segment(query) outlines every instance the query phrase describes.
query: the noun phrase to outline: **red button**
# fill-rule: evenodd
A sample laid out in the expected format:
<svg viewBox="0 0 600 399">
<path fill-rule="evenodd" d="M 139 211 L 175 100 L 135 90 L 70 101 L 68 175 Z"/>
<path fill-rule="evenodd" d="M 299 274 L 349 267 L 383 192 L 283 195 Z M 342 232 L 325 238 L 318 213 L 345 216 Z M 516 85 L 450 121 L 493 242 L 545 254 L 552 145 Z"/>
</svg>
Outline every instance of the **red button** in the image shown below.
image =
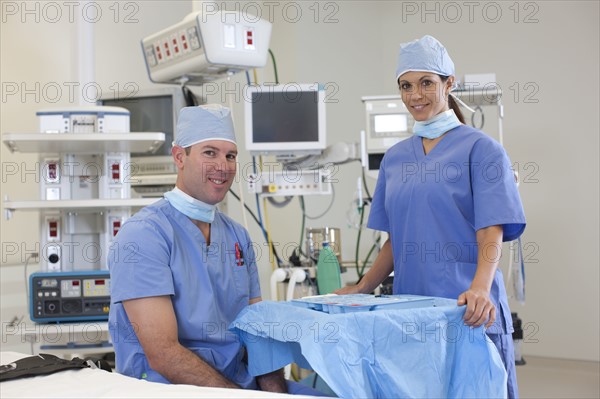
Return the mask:
<svg viewBox="0 0 600 399">
<path fill-rule="evenodd" d="M 58 225 L 57 221 L 49 221 L 49 236 L 53 238 L 56 238 L 58 235 Z"/>
<path fill-rule="evenodd" d="M 112 174 L 112 178 L 115 180 L 119 180 L 120 178 L 120 171 L 119 164 L 113 164 L 111 167 Z"/>
<path fill-rule="evenodd" d="M 113 237 L 116 236 L 116 235 L 120 229 L 121 225 L 121 222 L 119 221 L 114 221 L 113 224 Z"/>
</svg>

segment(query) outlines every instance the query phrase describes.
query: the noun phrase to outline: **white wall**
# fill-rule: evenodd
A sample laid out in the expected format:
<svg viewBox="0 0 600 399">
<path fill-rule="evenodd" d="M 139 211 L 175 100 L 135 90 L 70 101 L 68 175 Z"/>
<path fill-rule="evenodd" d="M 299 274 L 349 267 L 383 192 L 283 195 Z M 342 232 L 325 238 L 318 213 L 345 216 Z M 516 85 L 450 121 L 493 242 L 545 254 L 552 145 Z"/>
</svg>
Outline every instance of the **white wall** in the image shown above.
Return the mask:
<svg viewBox="0 0 600 399">
<path fill-rule="evenodd" d="M 119 90 L 143 89 L 152 86 L 145 73 L 140 44 L 140 39 L 182 19 L 193 8 L 190 1 L 174 1 L 167 4 L 153 1 L 141 2 L 92 2 L 86 6 L 84 2 L 74 6 L 68 2 L 16 2 L 2 1 L 2 22 L 0 26 L 2 99 L 0 105 L 0 132 L 37 132 L 39 128 L 35 113 L 42 108 L 78 106 L 80 96 L 94 104 L 101 94 L 106 95 Z M 39 214 L 35 211 L 17 211 L 9 221 L 5 220 L 3 204 L 0 230 L 2 250 L 0 273 L 0 317 L 3 333 L 7 324 L 14 316 L 29 318 L 26 308 L 23 262 L 33 252 L 39 252 Z M 0 195 L 11 200 L 39 200 L 38 154 L 11 153 L 3 143 L 0 148 L 2 171 Z M 77 51 L 78 21 L 82 17 L 85 24 L 92 25 L 95 33 L 95 77 L 85 91 L 83 82 L 69 91 L 78 80 L 78 55 Z M 14 334 L 7 337 L 3 334 L 2 349 L 29 351 L 29 346 Z M 28 267 L 28 274 L 38 270 L 38 264 L 33 264 Z"/>
<path fill-rule="evenodd" d="M 72 68 L 72 55 L 74 24 L 46 22 L 36 14 L 24 15 L 10 16 L 10 9 L 4 1 L 2 5 L 2 22 L 0 26 L 1 54 L 0 59 L 2 94 L 0 106 L 0 132 L 35 132 L 39 129 L 35 112 L 49 105 L 66 104 L 68 96 L 66 83 L 75 81 L 76 72 Z M 2 267 L 0 273 L 0 316 L 4 333 L 4 323 L 23 316 L 27 319 L 24 270 L 23 263 L 30 254 L 39 251 L 39 217 L 37 212 L 21 212 L 8 222 L 4 217 L 4 206 L 0 223 Z M 11 154 L 3 143 L 0 150 L 2 169 L 0 194 L 3 203 L 6 195 L 12 200 L 27 199 L 39 199 L 37 154 Z M 23 344 L 16 336 L 6 339 L 3 334 L 2 346 Z M 36 272 L 37 264 L 29 266 L 28 272 Z M 52 103 L 56 100 L 58 104 L 49 104 L 48 98 Z M 27 344 L 22 350 L 29 350 Z M 17 8 L 19 4 L 13 3 Z"/>
<path fill-rule="evenodd" d="M 528 178 L 520 188 L 529 224 L 522 238 L 526 246 L 527 299 L 526 306 L 512 305 L 526 324 L 524 354 L 599 361 L 600 276 L 598 272 L 599 214 L 598 111 L 599 7 L 597 2 L 518 2 L 518 17 L 514 2 L 474 2 L 471 15 L 463 2 L 397 2 L 355 1 L 337 2 L 293 2 L 275 2 L 274 10 L 260 2 L 228 2 L 230 9 L 258 4 L 265 18 L 271 9 L 274 23 L 271 47 L 277 58 L 280 82 L 334 83 L 338 89 L 334 97 L 339 102 L 328 104 L 328 142 L 356 141 L 365 125 L 361 95 L 396 94 L 393 74 L 399 44 L 430 33 L 445 44 L 455 62 L 459 78 L 466 73 L 494 72 L 503 91 L 505 146 L 513 162 L 519 163 L 521 175 Z M 139 48 L 139 38 L 180 20 L 192 8 L 189 2 L 148 2 L 137 2 L 136 24 L 113 23 L 114 12 L 104 5 L 105 16 L 96 26 L 96 79 L 103 88 L 134 81 L 141 88 L 149 86 Z M 2 82 L 67 82 L 73 77 L 70 43 L 71 25 L 16 20 L 11 15 L 2 26 Z M 330 226 L 342 228 L 343 259 L 353 259 L 357 231 L 347 226 L 346 215 L 360 169 L 357 163 L 340 166 L 333 211 L 307 226 Z M 24 101 L 14 96 L 2 100 L 1 131 L 34 131 L 38 124 L 33 113 L 44 105 L 28 97 Z M 6 243 L 28 243 L 2 263 L 15 263 L 37 240 L 37 216 L 23 213 L 8 222 L 2 221 L 3 253 Z M 296 200 L 285 209 L 268 208 L 272 235 L 281 246 L 300 240 L 300 213 Z M 26 175 L 24 184 L 12 175 L 2 182 L 2 195 L 9 194 L 12 200 L 36 197 L 37 188 L 32 175 Z M 251 159 L 242 151 L 243 101 L 223 92 L 210 96 L 208 100 L 233 104 L 243 165 Z M 325 209 L 332 198 L 307 198 L 307 213 L 314 215 Z M 2 162 L 35 162 L 36 157 L 11 154 L 2 147 Z M 265 298 L 270 266 L 265 254 L 259 263 Z M 242 221 L 240 206 L 230 197 L 227 205 L 232 216 Z M 259 81 L 274 81 L 271 64 L 258 72 Z M 7 37 L 22 37 L 29 51 L 21 53 Z M 371 232 L 365 232 L 360 246 L 363 257 L 370 246 Z M 245 85 L 244 74 L 234 76 L 228 85 Z M 249 218 L 251 235 L 259 241 L 260 233 Z M 296 8 L 300 7 L 303 15 L 294 21 Z M 255 209 L 254 199 L 245 194 L 250 207 Z M 135 9 L 121 10 L 120 18 Z M 13 317 L 3 311 L 2 320 Z M 352 280 L 352 269 L 345 279 Z"/>
</svg>

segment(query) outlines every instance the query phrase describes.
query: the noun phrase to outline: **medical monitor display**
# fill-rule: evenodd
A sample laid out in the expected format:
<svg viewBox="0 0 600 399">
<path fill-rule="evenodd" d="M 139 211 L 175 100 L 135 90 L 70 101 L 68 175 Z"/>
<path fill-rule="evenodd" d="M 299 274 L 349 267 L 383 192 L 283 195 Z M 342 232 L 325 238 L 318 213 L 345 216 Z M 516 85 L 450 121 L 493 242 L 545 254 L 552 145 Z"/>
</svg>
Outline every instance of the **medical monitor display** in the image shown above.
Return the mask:
<svg viewBox="0 0 600 399">
<path fill-rule="evenodd" d="M 311 85 L 289 84 L 272 86 L 255 86 L 250 88 L 246 97 L 245 117 L 246 137 L 246 148 L 253 154 L 299 155 L 319 153 L 326 147 L 325 118 L 325 89 L 316 84 Z"/>
<path fill-rule="evenodd" d="M 143 91 L 139 91 L 135 93 L 128 93 L 124 92 L 101 100 L 101 104 L 107 106 L 115 106 L 124 108 L 130 111 L 130 131 L 135 132 L 161 132 L 165 134 L 165 143 L 153 154 L 132 154 L 132 156 L 171 156 L 171 144 L 174 139 L 176 123 L 176 119 L 179 111 L 185 105 L 180 89 L 160 89 Z"/>
<path fill-rule="evenodd" d="M 379 114 L 374 116 L 373 126 L 375 133 L 383 133 L 404 132 L 408 132 L 408 118 L 406 114 Z"/>
</svg>

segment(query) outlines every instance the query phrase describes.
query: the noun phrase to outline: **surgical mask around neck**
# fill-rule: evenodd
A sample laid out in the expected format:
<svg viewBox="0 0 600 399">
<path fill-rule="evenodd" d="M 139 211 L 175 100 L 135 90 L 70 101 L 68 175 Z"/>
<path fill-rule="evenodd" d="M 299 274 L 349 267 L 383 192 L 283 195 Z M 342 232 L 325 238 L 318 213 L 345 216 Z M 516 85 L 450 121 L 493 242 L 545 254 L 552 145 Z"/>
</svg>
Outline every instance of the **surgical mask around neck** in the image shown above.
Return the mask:
<svg viewBox="0 0 600 399">
<path fill-rule="evenodd" d="M 440 137 L 446 132 L 462 124 L 452 109 L 450 109 L 424 121 L 415 121 L 413 129 L 413 133 L 418 136 L 429 139 L 434 139 Z"/>
<path fill-rule="evenodd" d="M 195 220 L 199 220 L 203 222 L 212 223 L 215 216 L 216 206 L 214 205 L 207 204 L 192 197 L 179 189 L 176 186 L 173 190 L 164 194 L 165 199 L 176 209 L 185 215 Z"/>
</svg>

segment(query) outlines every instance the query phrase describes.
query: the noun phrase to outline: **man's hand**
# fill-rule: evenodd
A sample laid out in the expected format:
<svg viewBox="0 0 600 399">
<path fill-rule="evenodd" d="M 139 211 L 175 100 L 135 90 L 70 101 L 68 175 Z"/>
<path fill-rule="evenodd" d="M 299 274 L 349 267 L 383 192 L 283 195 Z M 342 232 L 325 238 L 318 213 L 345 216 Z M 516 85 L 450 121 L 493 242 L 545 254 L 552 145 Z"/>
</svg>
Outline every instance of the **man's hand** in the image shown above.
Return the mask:
<svg viewBox="0 0 600 399">
<path fill-rule="evenodd" d="M 281 369 L 264 375 L 258 376 L 256 378 L 257 383 L 260 389 L 263 391 L 282 393 L 287 393 L 287 385 L 284 378 L 283 370 Z"/>
</svg>

